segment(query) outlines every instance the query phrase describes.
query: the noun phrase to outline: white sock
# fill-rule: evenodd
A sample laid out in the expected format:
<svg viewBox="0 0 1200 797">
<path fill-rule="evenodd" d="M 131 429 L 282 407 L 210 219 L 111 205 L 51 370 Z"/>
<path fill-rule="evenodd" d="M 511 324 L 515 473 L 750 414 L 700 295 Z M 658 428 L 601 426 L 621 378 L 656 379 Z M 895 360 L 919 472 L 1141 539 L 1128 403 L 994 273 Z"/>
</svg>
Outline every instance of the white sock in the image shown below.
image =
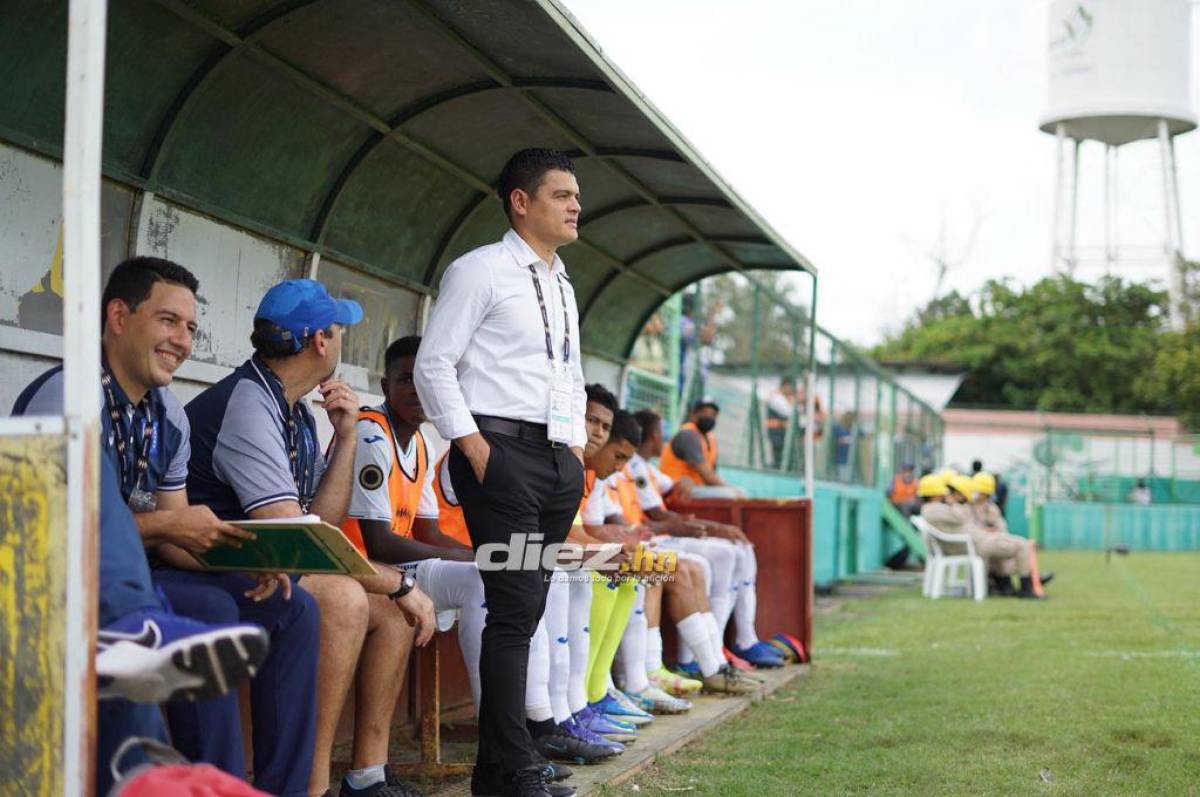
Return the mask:
<svg viewBox="0 0 1200 797">
<path fill-rule="evenodd" d="M 429 595 L 437 611 L 459 610 L 458 638 L 477 711 L 481 692 L 479 668 L 483 629 L 486 622 L 487 612 L 482 580 L 474 563 L 432 559 L 421 561 L 417 568 L 416 579 L 420 588 Z"/>
<path fill-rule="evenodd" d="M 715 673 L 719 670 L 724 660 L 716 655 L 712 649 L 710 627 L 703 614 L 697 612 L 687 616 L 677 624 L 677 629 L 681 638 L 685 640 L 697 657 L 701 672 L 706 677 Z"/>
<path fill-rule="evenodd" d="M 385 765 L 381 764 L 360 769 L 348 771 L 345 776 L 350 786 L 357 790 L 365 789 L 377 783 L 381 783 L 385 781 Z"/>
<path fill-rule="evenodd" d="M 712 567 L 712 581 L 709 587 L 709 601 L 711 610 L 722 632 L 728 623 L 736 598 L 736 587 L 735 572 L 738 562 L 738 556 L 735 546 L 724 541 L 705 541 L 705 557 Z"/>
<path fill-rule="evenodd" d="M 713 613 L 711 612 L 704 612 L 702 616 L 704 617 L 711 639 L 715 642 L 719 650 L 724 646 L 723 641 L 722 628 L 719 624 Z"/>
<path fill-rule="evenodd" d="M 578 571 L 569 583 L 569 668 L 568 701 L 569 710 L 573 714 L 583 710 L 587 705 L 587 689 L 586 684 L 587 668 L 590 645 L 589 624 L 592 595 L 592 584 L 590 580 L 580 577 L 590 571 Z"/>
<path fill-rule="evenodd" d="M 562 571 L 556 571 L 549 588 L 543 620 L 546 629 L 549 652 L 549 694 L 555 721 L 560 724 L 570 717 L 568 690 L 570 675 L 569 620 L 570 596 L 569 585 Z"/>
<path fill-rule="evenodd" d="M 663 649 L 663 645 L 660 626 L 647 628 L 646 645 L 646 668 L 648 672 L 654 672 L 663 667 L 663 661 L 662 657 Z"/>
<path fill-rule="evenodd" d="M 758 642 L 755 623 L 757 606 L 756 584 L 757 564 L 754 547 L 744 545 L 739 547 L 740 572 L 738 573 L 739 589 L 734 611 L 736 627 L 736 640 L 738 648 L 743 649 L 751 647 Z"/>
<path fill-rule="evenodd" d="M 549 661 L 548 640 L 544 622 L 539 622 L 537 629 L 530 642 L 530 652 L 528 664 L 525 703 L 527 720 L 538 722 L 552 719 L 553 714 L 549 692 Z"/>
<path fill-rule="evenodd" d="M 620 664 L 624 678 L 624 687 L 626 691 L 641 693 L 649 686 L 645 667 L 647 632 L 647 623 L 645 615 L 645 587 L 638 584 L 635 603 L 618 651 L 617 660 Z"/>
</svg>

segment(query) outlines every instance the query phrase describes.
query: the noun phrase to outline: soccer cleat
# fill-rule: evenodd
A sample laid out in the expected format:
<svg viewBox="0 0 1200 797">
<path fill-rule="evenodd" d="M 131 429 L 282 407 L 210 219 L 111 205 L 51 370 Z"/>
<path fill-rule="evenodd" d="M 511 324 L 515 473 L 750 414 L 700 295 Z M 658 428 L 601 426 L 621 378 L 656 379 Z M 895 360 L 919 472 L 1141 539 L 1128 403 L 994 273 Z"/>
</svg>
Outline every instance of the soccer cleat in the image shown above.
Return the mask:
<svg viewBox="0 0 1200 797">
<path fill-rule="evenodd" d="M 671 715 L 685 713 L 693 707 L 689 701 L 680 698 L 674 697 L 655 685 L 652 684 L 640 693 L 627 693 L 628 697 L 637 703 L 638 707 L 657 715 Z"/>
<path fill-rule="evenodd" d="M 623 693 L 615 689 L 610 689 L 597 705 L 597 709 L 611 719 L 616 719 L 631 724 L 636 728 L 650 724 L 653 720 L 653 716 L 640 708 Z"/>
<path fill-rule="evenodd" d="M 596 711 L 590 704 L 577 715 L 582 723 L 590 730 L 608 739 L 626 744 L 637 740 L 637 732 L 632 726 L 613 720 Z"/>
<path fill-rule="evenodd" d="M 706 692 L 719 693 L 733 695 L 745 695 L 758 692 L 762 686 L 759 682 L 746 678 L 743 673 L 726 664 L 717 672 L 710 676 L 705 677 L 703 683 Z"/>
<path fill-rule="evenodd" d="M 732 652 L 757 668 L 772 669 L 784 666 L 785 662 L 783 657 L 771 645 L 757 640 L 754 645 L 743 649 L 734 647 Z"/>
<path fill-rule="evenodd" d="M 734 653 L 727 647 L 722 647 L 723 656 L 730 665 L 743 672 L 752 672 L 754 668 L 752 664 Z"/>
<path fill-rule="evenodd" d="M 771 642 L 774 645 L 783 647 L 790 651 L 795 661 L 799 663 L 803 663 L 808 661 L 808 657 L 803 644 L 798 638 L 790 634 L 779 632 L 772 637 Z"/>
<path fill-rule="evenodd" d="M 678 663 L 674 669 L 675 672 L 684 677 L 699 680 L 702 678 L 699 662 L 694 661 L 686 663 Z"/>
<path fill-rule="evenodd" d="M 668 670 L 664 666 L 647 674 L 652 687 L 656 687 L 669 694 L 681 697 L 699 692 L 703 686 L 702 682 L 697 679 L 683 676 Z"/>
<path fill-rule="evenodd" d="M 533 740 L 537 752 L 545 758 L 554 761 L 569 761 L 579 764 L 593 764 L 616 755 L 618 751 L 604 743 L 597 743 L 577 737 L 564 723 L 556 726 L 553 732 L 538 737 Z"/>
<path fill-rule="evenodd" d="M 473 769 L 470 785 L 472 797 L 495 797 L 515 793 L 505 785 L 505 778 L 499 766 L 482 769 L 478 765 Z M 550 797 L 573 797 L 577 791 L 573 787 L 552 782 L 553 765 L 544 762 L 538 764 L 537 768 L 541 775 L 542 786 L 544 793 Z"/>
<path fill-rule="evenodd" d="M 610 750 L 613 756 L 624 752 L 625 746 L 618 742 L 607 739 L 592 731 L 579 721 L 578 715 L 574 715 L 559 725 L 576 738 L 588 743 Z"/>
<path fill-rule="evenodd" d="M 205 700 L 219 696 L 238 686 L 245 678 L 253 676 L 269 651 L 269 635 L 260 626 L 246 624 L 214 625 L 202 623 L 159 610 L 134 612 L 99 630 L 96 660 L 97 699 L 123 698 L 140 703 L 156 703 L 182 699 Z"/>
</svg>

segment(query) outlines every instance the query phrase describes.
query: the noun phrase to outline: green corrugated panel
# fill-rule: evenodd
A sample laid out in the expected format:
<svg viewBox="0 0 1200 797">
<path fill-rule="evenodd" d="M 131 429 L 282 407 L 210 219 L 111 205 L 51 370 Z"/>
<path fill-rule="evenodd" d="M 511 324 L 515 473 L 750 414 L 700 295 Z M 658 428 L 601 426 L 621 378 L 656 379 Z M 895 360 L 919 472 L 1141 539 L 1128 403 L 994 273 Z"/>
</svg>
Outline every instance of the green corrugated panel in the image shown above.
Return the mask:
<svg viewBox="0 0 1200 797">
<path fill-rule="evenodd" d="M 1106 545 L 1127 544 L 1135 550 L 1164 552 L 1200 550 L 1200 506 L 1180 505 L 1149 506 L 1072 502 L 1052 502 L 1044 505 L 1044 547 L 1051 549 L 1102 550 Z"/>
</svg>

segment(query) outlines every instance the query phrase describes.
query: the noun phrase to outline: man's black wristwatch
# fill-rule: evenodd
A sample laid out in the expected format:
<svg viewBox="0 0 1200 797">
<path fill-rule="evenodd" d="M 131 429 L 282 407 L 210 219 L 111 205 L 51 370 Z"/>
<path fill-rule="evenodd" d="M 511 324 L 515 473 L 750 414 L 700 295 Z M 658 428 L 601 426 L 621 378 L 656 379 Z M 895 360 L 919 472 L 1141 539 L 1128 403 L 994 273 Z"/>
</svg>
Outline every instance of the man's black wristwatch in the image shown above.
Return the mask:
<svg viewBox="0 0 1200 797">
<path fill-rule="evenodd" d="M 416 586 L 415 578 L 409 573 L 405 571 L 399 571 L 401 576 L 401 585 L 398 589 L 387 596 L 389 600 L 396 600 L 407 596 Z"/>
</svg>

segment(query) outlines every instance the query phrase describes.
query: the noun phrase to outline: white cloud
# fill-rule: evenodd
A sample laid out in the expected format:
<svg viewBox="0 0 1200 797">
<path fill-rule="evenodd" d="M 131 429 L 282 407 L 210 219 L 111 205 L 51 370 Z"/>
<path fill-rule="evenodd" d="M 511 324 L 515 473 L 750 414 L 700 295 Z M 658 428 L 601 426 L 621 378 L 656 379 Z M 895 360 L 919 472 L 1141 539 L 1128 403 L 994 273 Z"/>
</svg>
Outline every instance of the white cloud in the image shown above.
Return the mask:
<svg viewBox="0 0 1200 797">
<path fill-rule="evenodd" d="M 1049 272 L 1054 140 L 1036 129 L 1044 97 L 1046 5 L 1028 0 L 943 0 L 803 2 L 688 0 L 566 0 L 569 7 L 615 62 L 751 204 L 820 270 L 819 320 L 838 335 L 863 343 L 875 342 L 885 328 L 894 328 L 933 293 L 935 270 L 920 250 L 935 248 L 943 216 L 952 254 L 969 232 L 977 207 L 983 218 L 970 260 L 949 274 L 946 286 L 969 292 L 993 276 L 1031 282 Z M 1122 150 L 1122 241 L 1152 243 L 1162 236 L 1157 152 L 1141 143 Z M 1200 216 L 1200 198 L 1187 181 L 1200 162 L 1200 137 L 1188 136 L 1177 143 L 1184 208 L 1185 242 Z M 1081 240 L 1100 241 L 1099 178 L 1083 186 Z M 1134 279 L 1159 276 L 1156 270 L 1132 268 L 1125 272 Z"/>
</svg>

